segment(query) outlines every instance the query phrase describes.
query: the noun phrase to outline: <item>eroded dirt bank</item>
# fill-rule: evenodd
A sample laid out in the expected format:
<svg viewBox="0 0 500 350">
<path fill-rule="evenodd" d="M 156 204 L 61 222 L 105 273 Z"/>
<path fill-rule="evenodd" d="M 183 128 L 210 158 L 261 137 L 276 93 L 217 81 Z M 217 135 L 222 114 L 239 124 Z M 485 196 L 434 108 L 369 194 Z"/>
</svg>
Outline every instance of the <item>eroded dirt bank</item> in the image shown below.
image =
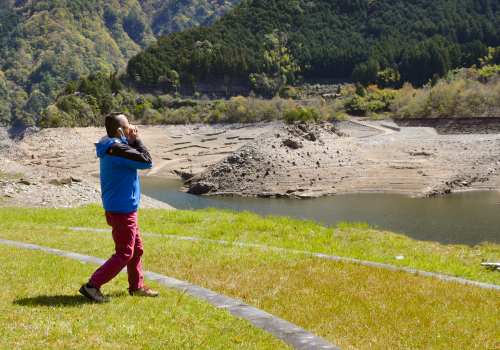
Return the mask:
<svg viewBox="0 0 500 350">
<path fill-rule="evenodd" d="M 91 137 L 87 129 L 83 134 L 88 137 L 81 137 L 78 130 L 65 129 L 41 130 L 34 128 L 0 128 L 0 206 L 44 207 L 67 208 L 90 204 L 102 205 L 99 180 L 90 175 L 98 163 L 92 143 L 86 139 Z M 175 209 L 169 205 L 143 195 L 140 207 L 151 208 Z"/>
<path fill-rule="evenodd" d="M 418 197 L 425 197 L 457 190 L 472 189 L 500 189 L 499 169 L 500 135 L 438 135 L 435 129 L 422 127 L 399 128 L 392 122 L 363 122 L 367 128 L 373 128 L 371 136 L 364 135 L 359 138 L 349 137 L 339 137 L 339 132 L 325 132 L 323 125 L 311 127 L 306 125 L 282 126 L 250 142 L 241 149 L 187 182 L 183 189 L 189 193 L 211 195 L 239 195 L 273 197 L 310 198 L 342 193 L 365 192 L 403 193 Z M 354 126 L 340 125 L 340 130 L 354 132 Z M 312 133 L 318 136 L 313 138 L 308 137 Z M 354 122 L 358 127 L 363 124 Z"/>
<path fill-rule="evenodd" d="M 101 204 L 99 180 L 90 175 L 99 173 L 99 161 L 96 156 L 94 143 L 105 135 L 105 129 L 96 127 L 47 129 L 31 128 L 0 128 L 0 205 L 35 206 L 74 207 L 91 203 Z M 141 136 L 149 149 L 153 158 L 154 166 L 152 170 L 141 172 L 141 175 L 175 178 L 189 178 L 222 159 L 259 135 L 272 129 L 279 124 L 273 123 L 263 124 L 236 124 L 169 126 L 140 126 Z M 140 204 L 144 207 L 151 207 L 173 209 L 169 205 L 155 200 L 144 195 Z"/>
<path fill-rule="evenodd" d="M 465 134 L 469 129 L 478 130 L 485 127 L 470 127 L 470 120 L 462 126 L 440 129 L 441 135 L 432 127 L 407 127 L 387 121 L 374 122 L 353 120 L 336 124 L 337 130 L 328 125 L 300 126 L 286 126 L 281 123 L 163 126 L 140 126 L 140 132 L 153 157 L 155 167 L 141 175 L 190 179 L 184 190 L 193 193 L 210 195 L 253 196 L 283 196 L 295 198 L 310 198 L 333 194 L 355 192 L 382 192 L 410 194 L 418 198 L 463 189 L 500 189 L 499 168 L 500 134 Z M 100 203 L 99 181 L 90 175 L 99 172 L 99 164 L 93 144 L 105 134 L 104 128 L 72 128 L 68 129 L 0 128 L 0 202 L 5 205 L 72 207 L 89 203 Z M 161 207 L 163 203 L 144 197 L 143 206 Z M 494 121 L 489 121 L 488 130 L 495 130 Z"/>
<path fill-rule="evenodd" d="M 500 118 L 496 117 L 481 117 L 479 118 L 442 118 L 438 119 L 422 118 L 396 119 L 394 121 L 399 127 L 430 127 L 435 129 L 438 134 L 448 135 L 451 134 L 500 134 Z"/>
</svg>

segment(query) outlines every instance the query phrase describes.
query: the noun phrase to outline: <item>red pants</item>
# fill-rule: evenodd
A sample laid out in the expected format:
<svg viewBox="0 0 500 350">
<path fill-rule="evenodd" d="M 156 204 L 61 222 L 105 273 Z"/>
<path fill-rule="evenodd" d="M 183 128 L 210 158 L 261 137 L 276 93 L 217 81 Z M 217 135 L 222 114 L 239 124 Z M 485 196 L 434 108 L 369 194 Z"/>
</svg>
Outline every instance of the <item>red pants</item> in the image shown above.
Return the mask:
<svg viewBox="0 0 500 350">
<path fill-rule="evenodd" d="M 143 253 L 143 247 L 138 225 L 137 220 L 137 211 L 125 214 L 105 211 L 107 222 L 112 228 L 112 236 L 115 243 L 115 249 L 116 253 L 103 265 L 95 271 L 90 280 L 92 285 L 98 288 L 112 279 L 126 266 L 127 267 L 129 286 L 130 289 L 138 289 L 143 287 L 143 278 L 141 264 L 141 257 Z"/>
</svg>

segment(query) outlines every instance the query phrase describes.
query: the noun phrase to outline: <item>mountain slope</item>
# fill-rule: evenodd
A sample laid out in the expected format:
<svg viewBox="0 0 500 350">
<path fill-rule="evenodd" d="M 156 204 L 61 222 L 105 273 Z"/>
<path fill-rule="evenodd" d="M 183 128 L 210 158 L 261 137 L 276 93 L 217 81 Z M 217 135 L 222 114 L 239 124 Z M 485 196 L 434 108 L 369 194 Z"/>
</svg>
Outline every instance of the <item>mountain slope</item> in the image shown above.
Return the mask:
<svg viewBox="0 0 500 350">
<path fill-rule="evenodd" d="M 451 69 L 464 66 L 479 65 L 480 59 L 489 54 L 488 47 L 500 46 L 500 0 L 304 0 L 243 0 L 236 8 L 211 26 L 193 29 L 163 37 L 130 60 L 127 70 L 130 76 L 146 85 L 156 85 L 160 82 L 172 80 L 178 73 L 184 83 L 209 77 L 220 79 L 228 76 L 249 79 L 257 87 L 267 84 L 293 82 L 300 74 L 305 78 L 345 78 L 353 75 L 354 80 L 366 83 L 376 83 L 380 72 L 387 82 L 409 81 L 420 86 L 436 75 L 443 76 Z"/>
<path fill-rule="evenodd" d="M 232 7 L 237 0 L 216 1 L 209 3 L 204 0 L 83 0 L 76 1 L 65 0 L 0 0 L 0 124 L 18 123 L 31 124 L 38 122 L 40 111 L 55 99 L 60 88 L 67 83 L 98 70 L 105 72 L 112 72 L 126 67 L 127 61 L 150 43 L 155 41 L 155 34 L 159 35 L 213 21 Z"/>
</svg>

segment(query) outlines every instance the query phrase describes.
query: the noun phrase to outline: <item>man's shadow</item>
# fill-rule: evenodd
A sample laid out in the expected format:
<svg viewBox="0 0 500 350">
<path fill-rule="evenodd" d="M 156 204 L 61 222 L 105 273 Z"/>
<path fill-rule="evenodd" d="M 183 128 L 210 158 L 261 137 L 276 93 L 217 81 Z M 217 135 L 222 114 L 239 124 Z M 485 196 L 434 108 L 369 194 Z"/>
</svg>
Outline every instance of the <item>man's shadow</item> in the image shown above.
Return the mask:
<svg viewBox="0 0 500 350">
<path fill-rule="evenodd" d="M 41 306 L 64 307 L 76 307 L 94 303 L 96 303 L 81 295 L 43 295 L 41 296 L 31 297 L 13 300 L 13 304 L 25 306 Z M 123 297 L 127 294 L 124 291 L 119 293 L 111 293 L 105 297 L 111 297 L 115 298 Z"/>
</svg>

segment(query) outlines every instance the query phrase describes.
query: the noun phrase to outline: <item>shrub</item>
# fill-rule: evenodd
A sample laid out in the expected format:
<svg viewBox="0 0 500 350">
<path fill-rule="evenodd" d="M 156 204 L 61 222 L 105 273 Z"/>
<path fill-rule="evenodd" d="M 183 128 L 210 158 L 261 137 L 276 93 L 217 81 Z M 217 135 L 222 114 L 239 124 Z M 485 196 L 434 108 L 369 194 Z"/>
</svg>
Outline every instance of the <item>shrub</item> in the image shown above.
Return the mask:
<svg viewBox="0 0 500 350">
<path fill-rule="evenodd" d="M 301 121 L 305 122 L 312 121 L 316 121 L 320 120 L 321 116 L 319 112 L 313 107 L 307 107 L 296 105 L 293 109 L 285 111 L 284 115 L 284 119 L 286 123 L 290 124 L 297 121 Z"/>
<path fill-rule="evenodd" d="M 78 109 L 78 107 L 82 102 L 80 97 L 78 97 L 71 95 L 67 95 L 69 96 L 65 96 L 59 100 L 56 104 L 57 108 L 67 113 L 70 113 Z"/>
<path fill-rule="evenodd" d="M 356 84 L 356 89 L 355 94 L 361 97 L 362 97 L 366 96 L 367 92 L 361 84 L 362 83 L 358 82 Z"/>
<path fill-rule="evenodd" d="M 344 105 L 345 110 L 350 114 L 355 115 L 365 115 L 369 107 L 365 100 L 361 95 L 355 94 L 350 98 L 345 100 Z"/>
<path fill-rule="evenodd" d="M 423 118 L 427 117 L 438 118 L 448 117 L 449 118 L 472 117 L 477 117 L 481 116 L 485 117 L 498 115 L 500 98 L 500 82 L 495 82 L 494 78 L 491 79 L 491 83 L 485 85 L 473 80 L 465 80 L 461 78 L 457 78 L 453 80 L 445 79 L 439 80 L 433 88 L 421 89 L 414 89 L 408 84 L 395 93 L 395 100 L 390 109 L 392 117 L 418 117 Z"/>
<path fill-rule="evenodd" d="M 297 91 L 294 87 L 290 86 L 282 86 L 279 91 L 279 95 L 283 98 L 287 99 L 290 98 L 295 98 L 297 95 Z"/>
<path fill-rule="evenodd" d="M 183 105 L 188 106 L 196 106 L 198 105 L 198 101 L 191 99 L 187 99 L 183 101 Z"/>
<path fill-rule="evenodd" d="M 59 117 L 61 116 L 55 115 L 53 116 L 52 116 L 51 120 L 51 124 L 56 127 L 57 127 L 61 126 L 62 122 L 61 118 Z"/>
</svg>

